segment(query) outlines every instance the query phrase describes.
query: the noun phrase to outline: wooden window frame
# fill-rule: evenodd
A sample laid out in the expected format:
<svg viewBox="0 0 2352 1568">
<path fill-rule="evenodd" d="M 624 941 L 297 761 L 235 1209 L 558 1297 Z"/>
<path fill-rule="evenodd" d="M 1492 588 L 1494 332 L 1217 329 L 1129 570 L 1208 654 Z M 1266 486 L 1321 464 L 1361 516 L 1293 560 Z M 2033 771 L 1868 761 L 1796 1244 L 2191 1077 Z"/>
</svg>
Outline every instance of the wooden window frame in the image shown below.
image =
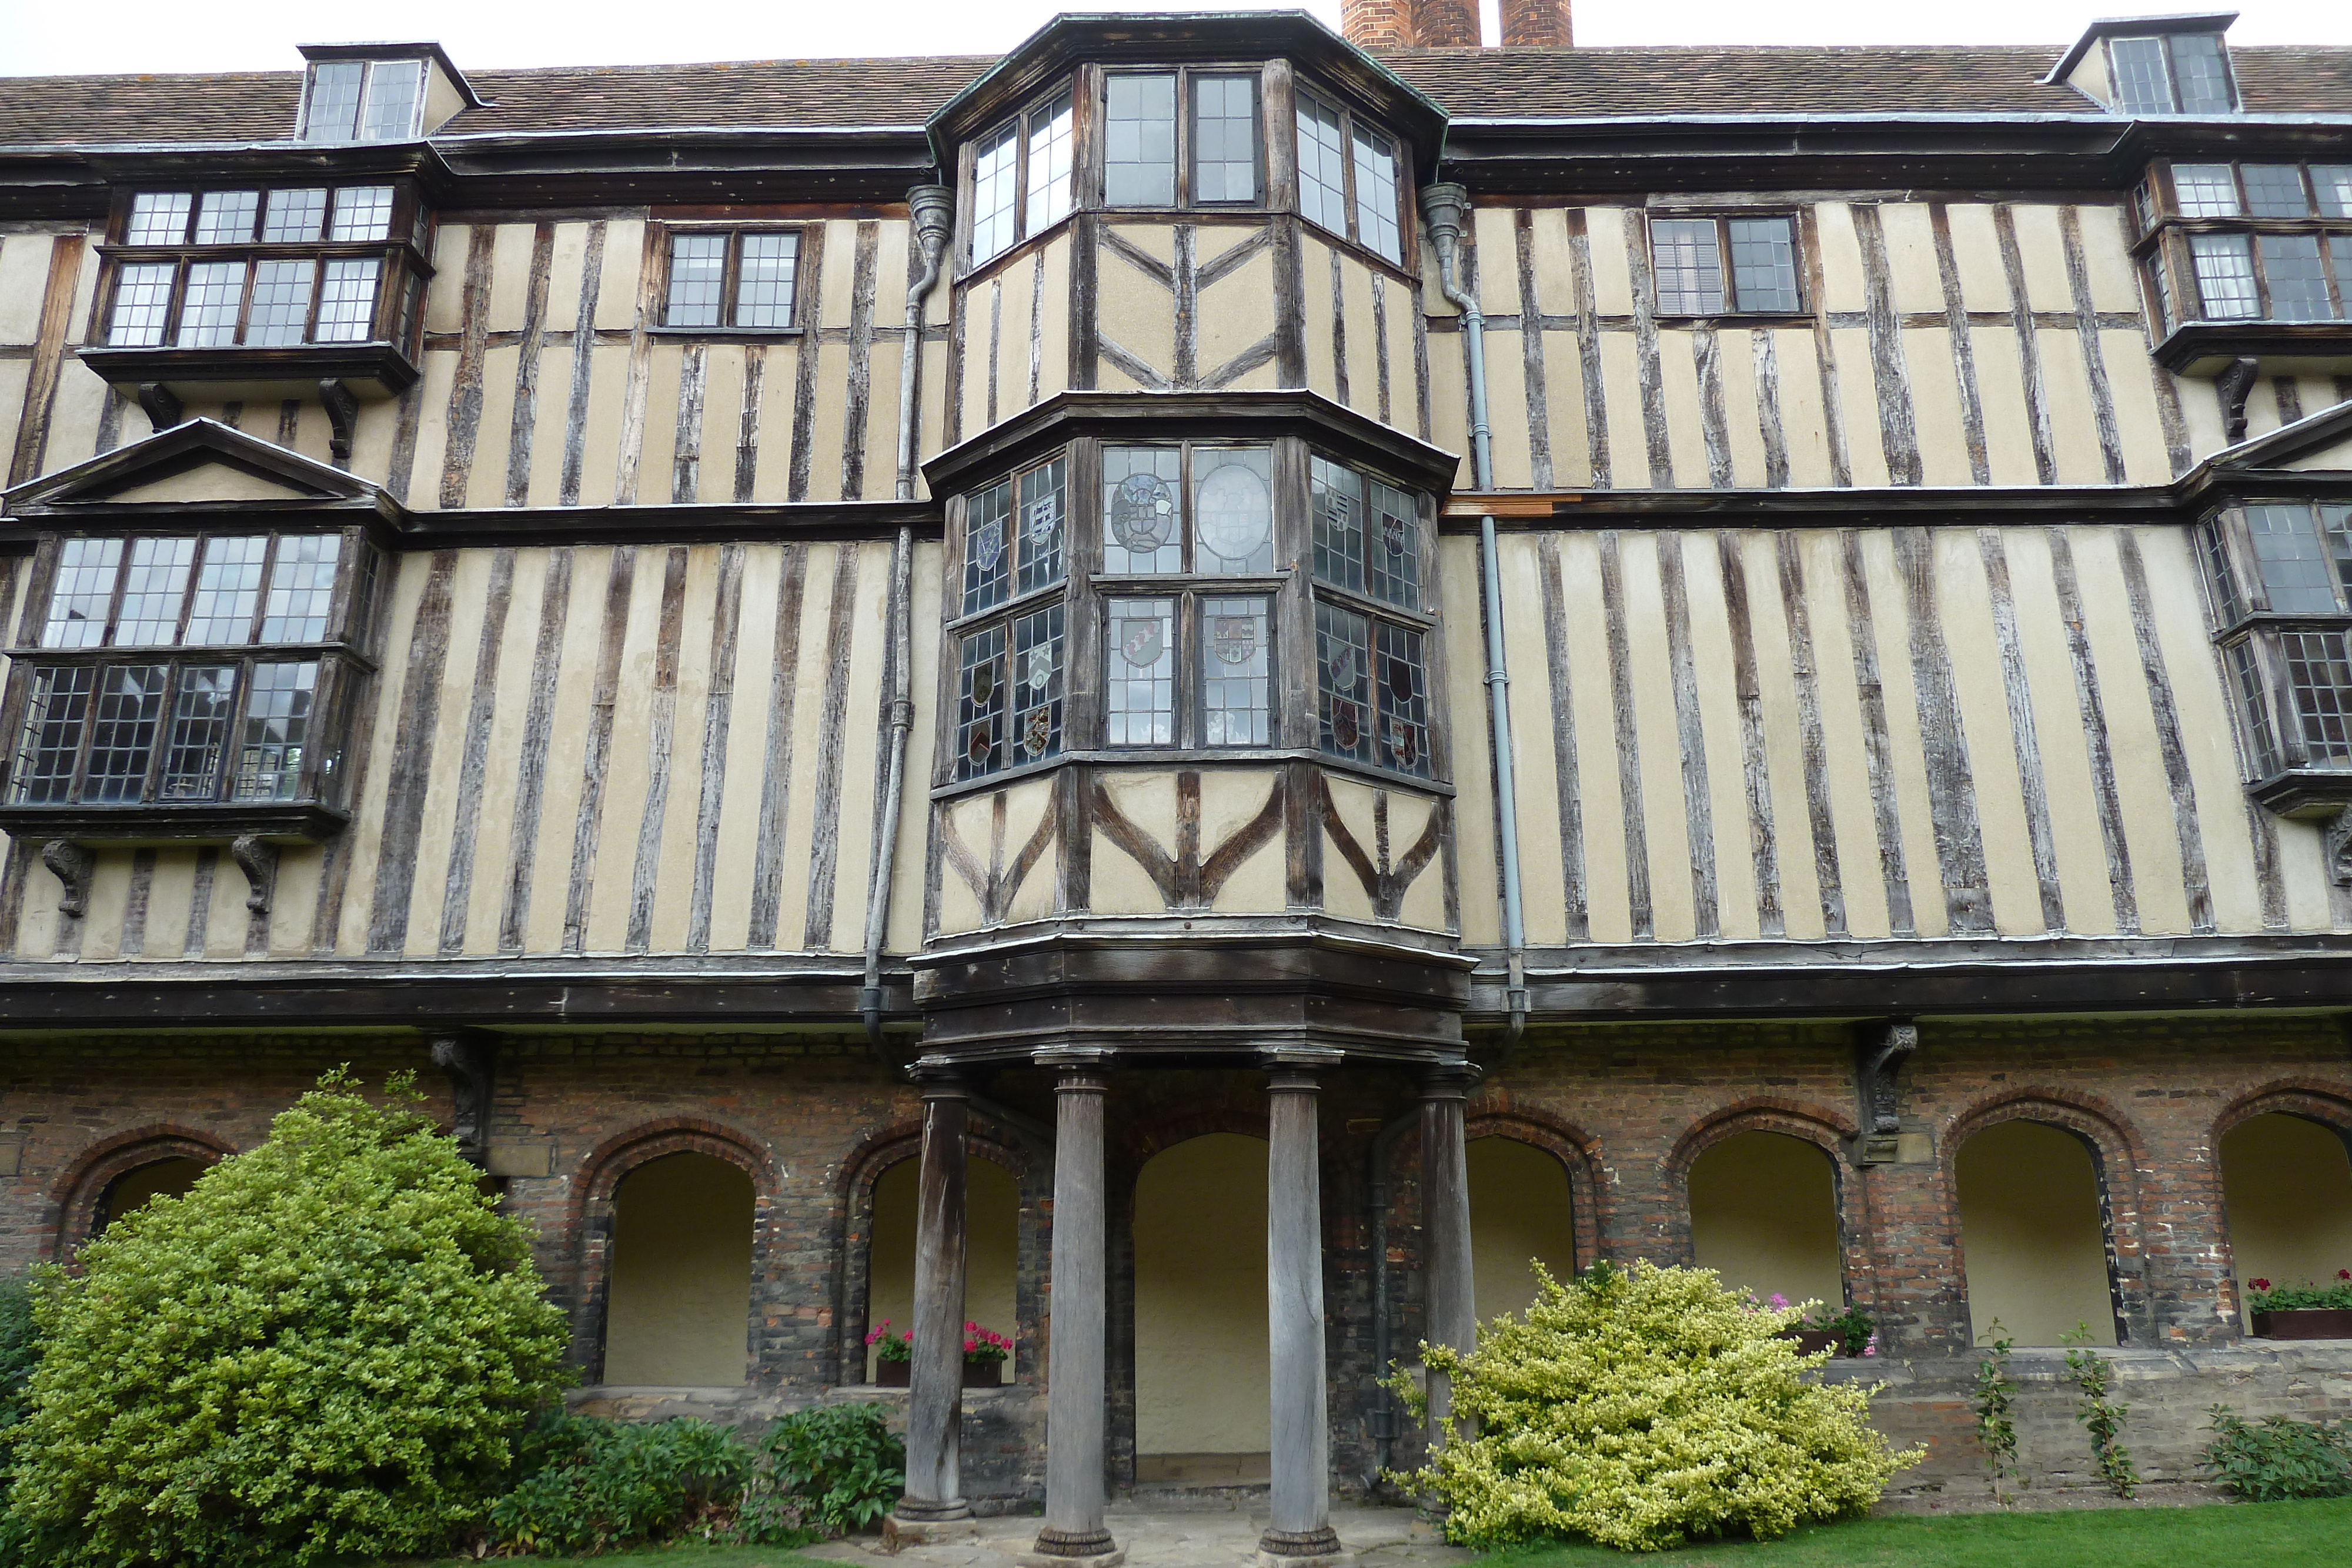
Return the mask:
<svg viewBox="0 0 2352 1568">
<path fill-rule="evenodd" d="M 1345 232 L 1334 230 L 1318 220 L 1305 217 L 1297 190 L 1287 193 L 1290 207 L 1302 213 L 1302 222 L 1320 235 L 1345 241 L 1356 250 L 1391 270 L 1404 271 L 1417 241 L 1412 217 L 1414 196 L 1412 164 L 1404 139 L 1379 120 L 1363 117 L 1344 97 L 1303 81 L 1295 87 L 1286 134 L 1295 139 L 1290 177 L 1295 184 L 1304 185 L 1295 148 L 1297 110 L 1308 99 L 1339 114 L 1339 136 L 1343 175 L 1342 200 L 1346 219 Z M 1393 145 L 1397 162 L 1399 258 L 1391 260 L 1364 242 L 1360 234 L 1359 172 L 1356 152 L 1356 130 L 1360 120 Z"/>
<path fill-rule="evenodd" d="M 2171 106 L 2161 113 L 2188 114 L 2180 87 L 2179 66 L 2175 56 L 2174 39 L 2185 36 L 2213 38 L 2231 100 L 2229 114 L 2244 113 L 2242 95 L 2235 77 L 2234 65 L 2225 36 L 2220 33 L 2112 33 L 2101 42 L 2110 85 L 2121 80 L 2114 53 L 2115 45 L 2121 42 L 2157 42 Z M 2111 85 L 2116 112 L 2143 113 L 2122 105 L 2120 89 Z"/>
<path fill-rule="evenodd" d="M 2294 634 L 2318 633 L 2352 638 L 2352 591 L 2330 551 L 2322 509 L 2344 502 L 2304 497 L 2235 498 L 2200 519 L 2194 542 L 2210 633 L 2220 655 L 2243 775 L 2250 784 L 2301 769 L 2333 775 L 2352 789 L 2352 771 L 2339 766 L 2312 768 L 2304 729 L 2305 717 L 2289 678 L 2284 639 Z M 2247 509 L 2257 506 L 2297 508 L 2305 514 L 2336 607 L 2332 610 L 2274 610 L 2248 527 Z M 2261 712 L 2252 711 L 2233 661 L 2242 654 L 2259 677 Z M 2227 573 L 2226 581 L 2215 581 L 2216 571 Z M 2221 601 L 2226 591 L 2235 605 Z"/>
<path fill-rule="evenodd" d="M 795 337 L 803 333 L 803 280 L 813 235 L 822 243 L 823 224 L 804 222 L 734 222 L 688 220 L 658 220 L 658 294 L 662 320 L 646 329 L 658 334 L 693 338 L 761 340 Z M 796 238 L 793 290 L 788 322 L 783 326 L 739 327 L 730 323 L 740 305 L 738 298 L 744 235 L 757 234 L 793 234 Z M 677 326 L 667 322 L 675 235 L 721 234 L 729 239 L 722 271 L 720 298 L 721 324 L 708 326 Z"/>
<path fill-rule="evenodd" d="M 383 145 L 422 139 L 424 118 L 432 87 L 431 62 L 419 56 L 311 60 L 306 68 L 295 140 L 303 144 L 333 146 Z M 380 66 L 408 65 L 418 68 L 417 92 L 405 136 L 388 138 L 315 138 L 310 134 L 315 90 L 319 69 L 324 65 L 360 64 L 363 68 L 354 120 L 354 131 L 366 122 Z"/>
<path fill-rule="evenodd" d="M 2142 183 L 2151 192 L 2155 221 L 2140 230 L 2130 252 L 2141 272 L 2144 298 L 2150 315 L 2167 333 L 2183 325 L 2323 324 L 2352 322 L 2352 295 L 2344 283 L 2352 267 L 2352 215 L 2323 215 L 2311 160 L 2281 161 L 2299 172 L 2305 210 L 2303 217 L 2251 216 L 2242 158 L 2211 160 L 2230 170 L 2238 214 L 2219 216 L 2185 216 L 2175 172 L 2176 165 L 2207 166 L 2207 161 L 2165 159 L 2156 164 Z M 2189 240 L 2202 234 L 2247 236 L 2259 309 L 2250 317 L 2207 316 Z M 2326 317 L 2279 317 L 2274 312 L 2263 242 L 2267 236 L 2314 236 L 2319 243 L 2321 275 L 2334 314 Z M 2183 308 L 2193 303 L 2194 315 Z"/>
<path fill-rule="evenodd" d="M 1682 324 L 1735 320 L 1783 321 L 1811 319 L 1814 303 L 1808 298 L 1805 231 L 1801 214 L 1792 209 L 1775 206 L 1752 209 L 1645 209 L 1641 212 L 1643 242 L 1649 260 L 1651 308 L 1654 319 Z M 1719 312 L 1670 311 L 1664 308 L 1658 279 L 1657 250 L 1653 226 L 1658 221 L 1711 223 L 1714 230 L 1726 303 Z M 1783 220 L 1789 226 L 1795 307 L 1786 309 L 1751 309 L 1738 303 L 1738 287 L 1728 226 L 1733 222 Z"/>
<path fill-rule="evenodd" d="M 1089 209 L 1086 130 L 1093 117 L 1087 80 L 1076 72 L 1031 95 L 1020 108 L 965 139 L 958 152 L 955 254 L 967 274 L 991 267 L 1037 236 L 1062 226 L 1081 211 Z M 1069 204 L 1061 216 L 1034 231 L 1028 226 L 1029 166 L 1032 120 L 1066 92 L 1071 97 L 1073 123 Z M 1002 248 L 984 258 L 973 256 L 977 149 L 1011 129 L 1014 157 L 1012 204 L 1013 236 Z M 1099 190 L 1099 168 L 1093 173 L 1092 187 Z"/>
</svg>

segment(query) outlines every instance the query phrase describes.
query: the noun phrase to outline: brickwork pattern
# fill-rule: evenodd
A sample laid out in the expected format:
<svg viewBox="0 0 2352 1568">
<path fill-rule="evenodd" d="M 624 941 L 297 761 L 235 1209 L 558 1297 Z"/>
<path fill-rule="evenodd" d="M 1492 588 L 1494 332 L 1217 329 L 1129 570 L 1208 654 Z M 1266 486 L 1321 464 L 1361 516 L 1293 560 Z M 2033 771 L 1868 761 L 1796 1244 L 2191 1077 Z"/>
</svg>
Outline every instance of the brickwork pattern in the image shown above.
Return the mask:
<svg viewBox="0 0 2352 1568">
<path fill-rule="evenodd" d="M 1500 17 L 1504 47 L 1567 48 L 1573 45 L 1571 0 L 1501 0 Z"/>
</svg>

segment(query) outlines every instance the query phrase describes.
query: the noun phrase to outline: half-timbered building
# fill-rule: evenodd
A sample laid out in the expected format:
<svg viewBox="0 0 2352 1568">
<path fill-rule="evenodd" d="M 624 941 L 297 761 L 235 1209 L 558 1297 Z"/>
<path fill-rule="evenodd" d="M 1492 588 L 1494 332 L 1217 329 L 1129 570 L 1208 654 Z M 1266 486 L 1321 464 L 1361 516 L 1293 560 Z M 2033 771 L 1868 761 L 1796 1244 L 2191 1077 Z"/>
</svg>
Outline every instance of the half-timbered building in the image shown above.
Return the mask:
<svg viewBox="0 0 2352 1568">
<path fill-rule="evenodd" d="M 1328 1507 L 1421 1448 L 1379 1374 L 1594 1260 L 1696 1260 L 1758 1291 L 1851 1305 L 1877 1324 L 1882 1423 L 1937 1446 L 1909 1487 L 1966 1489 L 1956 1389 L 1993 1324 L 2037 1347 L 2084 1323 L 2135 1379 L 2136 1449 L 2156 1479 L 2191 1474 L 2203 1406 L 2340 1405 L 2352 1348 L 2252 1338 L 2243 1283 L 2352 1266 L 2352 50 L 2231 47 L 2228 14 L 2095 22 L 2071 48 L 1573 48 L 1557 0 L 1506 0 L 1503 48 L 1459 0 L 1355 0 L 1342 37 L 1302 13 L 1061 18 L 999 57 L 468 72 L 434 44 L 318 46 L 278 72 L 0 80 L 0 1265 L 49 1260 L 240 1147 L 325 1067 L 423 1071 L 442 1116 L 538 1238 L 595 1409 L 760 1416 L 887 1378 L 868 1336 L 910 1331 L 908 1534 L 1041 1505 L 1045 1558 L 1104 1559 L 1107 1497 L 1269 1491 L 1271 1557 L 1329 1554 Z M 1011 1360 L 965 1387 L 965 1322 L 1009 1334 Z M 2028 1457 L 2079 1472 L 2058 1405 Z"/>
</svg>

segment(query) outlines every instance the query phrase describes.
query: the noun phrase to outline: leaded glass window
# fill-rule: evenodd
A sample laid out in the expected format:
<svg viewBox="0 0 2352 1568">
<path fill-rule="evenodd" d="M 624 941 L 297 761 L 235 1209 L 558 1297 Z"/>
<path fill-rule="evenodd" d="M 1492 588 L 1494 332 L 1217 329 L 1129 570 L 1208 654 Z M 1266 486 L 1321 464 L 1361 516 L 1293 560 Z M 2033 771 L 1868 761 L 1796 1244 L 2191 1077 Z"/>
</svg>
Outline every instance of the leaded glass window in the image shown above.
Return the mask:
<svg viewBox="0 0 2352 1568">
<path fill-rule="evenodd" d="M 2299 165 L 2248 164 L 2242 166 L 2247 212 L 2251 216 L 2298 218 L 2310 216 L 2310 204 L 2303 186 L 2303 171 Z"/>
<path fill-rule="evenodd" d="M 425 64 L 418 59 L 319 61 L 310 66 L 302 125 L 304 141 L 377 141 L 411 140 L 419 134 Z"/>
<path fill-rule="evenodd" d="M 2204 316 L 2208 319 L 2255 319 L 2262 314 L 2254 277 L 2251 237 L 2243 235 L 2201 234 L 2189 235 L 2189 246 Z"/>
<path fill-rule="evenodd" d="M 1190 79 L 1192 94 L 1192 197 L 1199 204 L 1254 204 L 1259 199 L 1256 135 L 1256 82 L 1254 77 L 1195 75 Z"/>
<path fill-rule="evenodd" d="M 2269 319 L 2284 320 L 2329 319 L 2336 315 L 2317 235 L 2264 235 L 2259 238 L 2263 275 L 2269 296 Z"/>
<path fill-rule="evenodd" d="M 1349 110 L 1303 89 L 1296 99 L 1300 214 L 1322 228 L 1351 239 L 1392 264 L 1403 264 L 1402 183 L 1397 144 L 1391 136 Z"/>
<path fill-rule="evenodd" d="M 1112 746 L 1165 746 L 1174 744 L 1177 654 L 1175 626 L 1176 601 L 1167 598 L 1114 599 L 1108 601 L 1105 698 L 1108 743 Z"/>
<path fill-rule="evenodd" d="M 1318 717 L 1319 748 L 1331 755 L 1367 764 L 1372 760 L 1370 704 L 1370 623 L 1365 616 L 1330 603 L 1319 601 L 1316 607 L 1317 655 L 1320 701 Z"/>
<path fill-rule="evenodd" d="M 1066 89 L 1028 117 L 1026 217 L 1025 233 L 1035 234 L 1061 220 L 1072 207 L 1074 101 L 1072 92 Z"/>
<path fill-rule="evenodd" d="M 1802 308 L 1796 267 L 1794 219 L 1785 215 L 1744 218 L 1650 218 L 1649 225 L 1658 313 L 1664 316 L 1709 316 L 1726 313 L 1794 313 Z"/>
<path fill-rule="evenodd" d="M 677 230 L 670 235 L 669 269 L 662 323 L 671 329 L 777 330 L 793 327 L 800 235 L 799 231 Z"/>
<path fill-rule="evenodd" d="M 1262 596 L 1205 597 L 1201 601 L 1202 634 L 1200 654 L 1203 746 L 1262 747 L 1273 744 L 1272 661 L 1272 623 L 1269 600 Z"/>
<path fill-rule="evenodd" d="M 975 264 L 985 261 L 1011 247 L 1017 238 L 1019 126 L 1010 121 L 980 143 L 974 153 L 971 233 L 971 257 Z"/>
<path fill-rule="evenodd" d="M 1106 114 L 1105 201 L 1112 206 L 1171 206 L 1175 203 L 1176 141 L 1176 78 L 1171 75 L 1139 75 L 1120 73 L 1106 78 Z"/>
<path fill-rule="evenodd" d="M 1006 701 L 1006 628 L 1001 624 L 961 637 L 960 643 L 959 681 L 955 766 L 957 778 L 969 779 L 994 772 L 1003 766 L 1003 727 Z"/>
<path fill-rule="evenodd" d="M 1305 218 L 1328 230 L 1344 235 L 1348 228 L 1346 144 L 1342 111 L 1303 89 L 1297 96 L 1297 120 L 1300 212 Z"/>
<path fill-rule="evenodd" d="M 2181 33 L 2151 37 L 2110 38 L 2107 44 L 2116 108 L 2136 115 L 2160 114 L 2224 115 L 2233 113 L 2237 106 L 2222 39 L 2216 34 Z"/>
<path fill-rule="evenodd" d="M 1394 141 L 1384 133 L 1357 122 L 1351 141 L 1355 160 L 1356 231 L 1360 243 L 1393 264 L 1402 264 L 1398 162 Z"/>
</svg>

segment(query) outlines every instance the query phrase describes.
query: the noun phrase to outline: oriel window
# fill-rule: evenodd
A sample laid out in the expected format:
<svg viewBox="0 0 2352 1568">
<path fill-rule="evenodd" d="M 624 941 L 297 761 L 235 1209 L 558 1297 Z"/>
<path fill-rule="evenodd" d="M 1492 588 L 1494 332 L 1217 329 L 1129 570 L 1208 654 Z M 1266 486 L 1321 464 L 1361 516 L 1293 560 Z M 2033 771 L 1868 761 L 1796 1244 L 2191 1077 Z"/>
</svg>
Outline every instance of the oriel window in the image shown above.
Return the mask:
<svg viewBox="0 0 2352 1568">
<path fill-rule="evenodd" d="M 1334 234 L 1349 237 L 1392 264 L 1402 265 L 1402 184 L 1396 141 L 1337 103 L 1303 88 L 1297 93 L 1296 120 L 1300 212 L 1308 221 Z"/>
<path fill-rule="evenodd" d="M 1072 87 L 1064 83 L 1021 113 L 985 132 L 972 142 L 968 256 L 976 267 L 1007 251 L 1024 237 L 1043 232 L 1066 216 L 1074 205 L 1074 99 Z"/>
<path fill-rule="evenodd" d="M 2199 555 L 2206 580 L 2209 604 L 2239 712 L 2249 761 L 2258 778 L 2289 768 L 2352 771 L 2352 505 L 2293 501 L 2250 503 L 2217 515 L 2199 526 Z"/>
<path fill-rule="evenodd" d="M 955 776 L 966 779 L 1059 754 L 1062 747 L 1066 606 L 1062 594 L 1067 549 L 1066 459 L 1057 455 L 966 497 L 961 539 L 962 575 L 960 618 Z"/>
</svg>

